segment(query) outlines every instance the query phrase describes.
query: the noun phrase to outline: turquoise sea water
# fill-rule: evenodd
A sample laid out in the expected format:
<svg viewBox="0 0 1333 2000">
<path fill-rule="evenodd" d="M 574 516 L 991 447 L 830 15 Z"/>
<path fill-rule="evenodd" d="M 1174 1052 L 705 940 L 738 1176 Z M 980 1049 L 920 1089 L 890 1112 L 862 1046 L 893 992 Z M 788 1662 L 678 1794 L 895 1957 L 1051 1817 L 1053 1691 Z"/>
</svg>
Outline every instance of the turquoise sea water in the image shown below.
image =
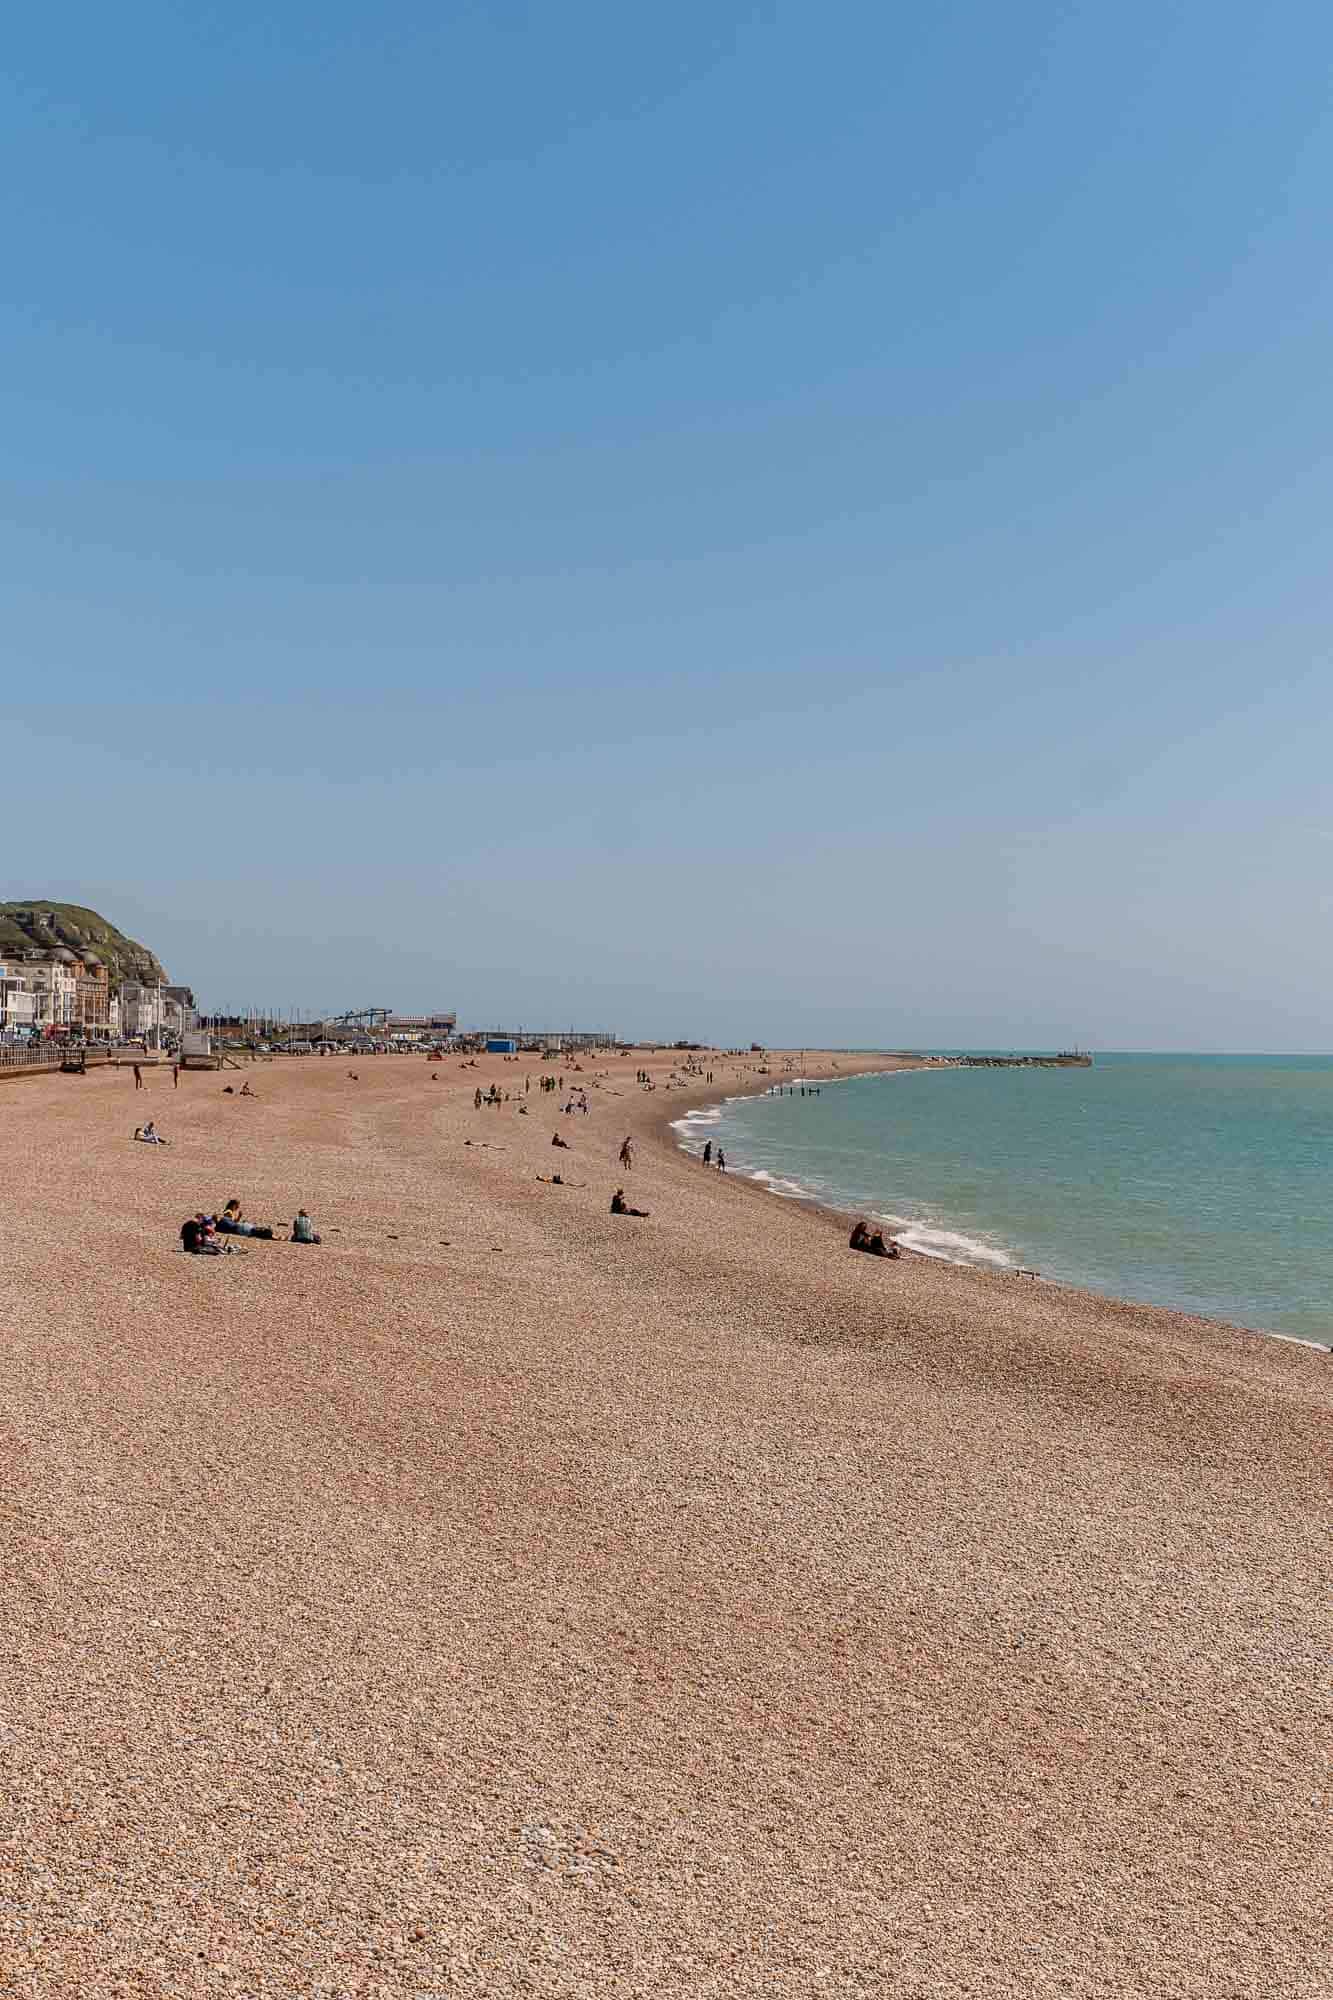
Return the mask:
<svg viewBox="0 0 1333 2000">
<path fill-rule="evenodd" d="M 819 1095 L 734 1099 L 679 1122 L 681 1142 L 697 1152 L 708 1137 L 725 1148 L 730 1170 L 757 1178 L 780 1196 L 809 1198 L 888 1219 L 907 1246 L 958 1261 L 1037 1268 L 1045 1275 L 1096 1290 L 1329 1343 L 1333 1335 L 1333 1056 L 1099 1055 L 1090 1070 L 918 1070 L 823 1084 Z"/>
</svg>

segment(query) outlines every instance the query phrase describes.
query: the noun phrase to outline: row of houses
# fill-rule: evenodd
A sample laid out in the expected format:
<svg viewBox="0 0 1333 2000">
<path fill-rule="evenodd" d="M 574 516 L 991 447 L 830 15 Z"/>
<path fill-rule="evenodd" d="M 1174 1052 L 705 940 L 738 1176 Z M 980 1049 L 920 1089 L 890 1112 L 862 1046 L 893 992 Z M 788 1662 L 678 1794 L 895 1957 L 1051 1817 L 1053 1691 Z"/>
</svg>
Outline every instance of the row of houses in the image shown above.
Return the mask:
<svg viewBox="0 0 1333 2000">
<path fill-rule="evenodd" d="M 117 982 L 97 951 L 55 947 L 8 951 L 0 959 L 0 1033 L 10 1038 L 32 1035 L 62 1035 L 85 1040 L 176 1040 L 195 1023 L 195 998 L 187 986 L 126 980 Z"/>
</svg>

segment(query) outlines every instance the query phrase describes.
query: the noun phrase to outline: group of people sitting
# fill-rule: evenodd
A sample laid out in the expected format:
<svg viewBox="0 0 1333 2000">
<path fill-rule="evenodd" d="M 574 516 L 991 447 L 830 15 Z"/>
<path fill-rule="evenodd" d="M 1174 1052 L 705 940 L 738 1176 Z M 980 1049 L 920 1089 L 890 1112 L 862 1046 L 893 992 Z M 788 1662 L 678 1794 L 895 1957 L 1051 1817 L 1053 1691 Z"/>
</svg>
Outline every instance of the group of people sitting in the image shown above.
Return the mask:
<svg viewBox="0 0 1333 2000">
<path fill-rule="evenodd" d="M 900 1250 L 896 1241 L 890 1240 L 886 1242 L 882 1228 L 877 1227 L 872 1234 L 864 1220 L 857 1220 L 849 1239 L 849 1248 L 874 1256 L 895 1259 L 899 1258 Z"/>
<path fill-rule="evenodd" d="M 272 1226 L 256 1224 L 244 1218 L 239 1199 L 232 1198 L 217 1217 L 198 1212 L 183 1224 L 180 1233 L 182 1249 L 188 1254 L 218 1255 L 230 1250 L 232 1246 L 221 1241 L 221 1237 L 238 1236 L 271 1241 L 280 1240 Z M 303 1207 L 294 1219 L 288 1240 L 293 1243 L 317 1245 L 322 1241 Z"/>
</svg>

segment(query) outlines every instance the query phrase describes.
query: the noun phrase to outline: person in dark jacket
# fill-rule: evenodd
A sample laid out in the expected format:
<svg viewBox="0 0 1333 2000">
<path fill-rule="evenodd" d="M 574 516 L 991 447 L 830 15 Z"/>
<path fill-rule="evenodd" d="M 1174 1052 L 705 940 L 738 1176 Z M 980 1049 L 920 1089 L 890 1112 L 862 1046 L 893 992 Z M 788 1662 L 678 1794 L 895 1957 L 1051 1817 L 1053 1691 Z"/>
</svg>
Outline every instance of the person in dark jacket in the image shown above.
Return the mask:
<svg viewBox="0 0 1333 2000">
<path fill-rule="evenodd" d="M 211 1233 L 207 1219 L 200 1213 L 189 1219 L 182 1225 L 180 1236 L 182 1248 L 187 1254 L 217 1255 L 222 1253 L 223 1247 Z"/>
</svg>

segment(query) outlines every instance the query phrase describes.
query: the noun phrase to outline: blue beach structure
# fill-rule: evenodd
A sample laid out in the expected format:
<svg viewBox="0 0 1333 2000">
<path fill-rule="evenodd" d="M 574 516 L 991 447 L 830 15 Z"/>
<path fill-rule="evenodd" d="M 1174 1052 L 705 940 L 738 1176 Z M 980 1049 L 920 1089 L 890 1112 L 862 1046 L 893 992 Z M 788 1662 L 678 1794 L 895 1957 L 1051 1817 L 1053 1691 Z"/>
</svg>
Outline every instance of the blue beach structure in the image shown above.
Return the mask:
<svg viewBox="0 0 1333 2000">
<path fill-rule="evenodd" d="M 503 1038 L 489 1038 L 486 1043 L 486 1052 L 491 1053 L 502 1053 L 511 1054 L 517 1052 L 517 1043 L 513 1039 Z"/>
</svg>

